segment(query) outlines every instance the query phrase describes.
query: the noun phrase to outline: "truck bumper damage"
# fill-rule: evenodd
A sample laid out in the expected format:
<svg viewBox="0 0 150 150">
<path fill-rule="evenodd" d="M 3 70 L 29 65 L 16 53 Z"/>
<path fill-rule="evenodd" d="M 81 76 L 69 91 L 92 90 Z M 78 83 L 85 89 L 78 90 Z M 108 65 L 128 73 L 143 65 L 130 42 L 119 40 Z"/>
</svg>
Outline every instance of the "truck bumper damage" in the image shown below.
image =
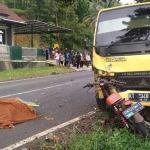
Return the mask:
<svg viewBox="0 0 150 150">
<path fill-rule="evenodd" d="M 133 101 L 133 103 L 139 102 L 143 105 L 146 106 L 150 106 L 150 91 L 140 91 L 132 90 L 128 90 L 126 91 L 118 93 L 122 96 L 120 97 L 122 97 L 126 99 L 126 100 L 131 99 L 129 100 Z"/>
</svg>

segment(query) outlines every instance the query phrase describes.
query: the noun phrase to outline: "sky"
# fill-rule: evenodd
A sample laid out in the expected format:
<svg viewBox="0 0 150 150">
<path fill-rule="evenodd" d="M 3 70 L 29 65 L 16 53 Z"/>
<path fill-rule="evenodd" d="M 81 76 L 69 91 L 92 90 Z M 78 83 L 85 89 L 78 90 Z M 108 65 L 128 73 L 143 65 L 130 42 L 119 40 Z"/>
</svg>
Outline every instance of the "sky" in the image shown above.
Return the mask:
<svg viewBox="0 0 150 150">
<path fill-rule="evenodd" d="M 124 4 L 129 3 L 133 3 L 135 1 L 133 0 L 120 0 L 120 2 Z"/>
</svg>

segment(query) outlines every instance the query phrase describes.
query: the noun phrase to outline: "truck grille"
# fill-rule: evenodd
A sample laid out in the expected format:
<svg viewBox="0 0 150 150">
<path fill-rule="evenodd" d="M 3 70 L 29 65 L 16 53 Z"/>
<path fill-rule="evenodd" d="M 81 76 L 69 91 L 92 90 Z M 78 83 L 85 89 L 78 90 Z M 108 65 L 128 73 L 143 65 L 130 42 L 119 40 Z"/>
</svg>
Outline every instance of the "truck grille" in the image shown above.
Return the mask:
<svg viewBox="0 0 150 150">
<path fill-rule="evenodd" d="M 150 76 L 116 76 L 116 78 L 114 79 L 124 82 L 126 82 L 126 85 L 123 86 L 123 88 L 128 89 L 140 89 L 138 88 L 142 89 L 146 89 L 150 88 Z"/>
</svg>

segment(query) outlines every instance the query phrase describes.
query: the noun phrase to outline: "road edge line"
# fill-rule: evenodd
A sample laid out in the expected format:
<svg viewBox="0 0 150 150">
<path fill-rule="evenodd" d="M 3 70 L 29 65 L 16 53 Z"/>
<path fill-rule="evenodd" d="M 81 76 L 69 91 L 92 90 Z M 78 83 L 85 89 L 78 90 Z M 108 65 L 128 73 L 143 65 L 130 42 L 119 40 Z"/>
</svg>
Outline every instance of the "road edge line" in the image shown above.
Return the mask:
<svg viewBox="0 0 150 150">
<path fill-rule="evenodd" d="M 12 150 L 24 145 L 32 141 L 34 141 L 34 140 L 46 135 L 49 133 L 51 133 L 66 126 L 76 122 L 80 120 L 81 120 L 81 118 L 85 116 L 89 116 L 94 114 L 97 112 L 95 111 L 90 111 L 92 112 L 88 112 L 88 113 L 78 117 L 70 120 L 61 124 L 51 128 L 42 132 L 32 136 L 16 143 L 2 149 L 0 150 Z"/>
</svg>

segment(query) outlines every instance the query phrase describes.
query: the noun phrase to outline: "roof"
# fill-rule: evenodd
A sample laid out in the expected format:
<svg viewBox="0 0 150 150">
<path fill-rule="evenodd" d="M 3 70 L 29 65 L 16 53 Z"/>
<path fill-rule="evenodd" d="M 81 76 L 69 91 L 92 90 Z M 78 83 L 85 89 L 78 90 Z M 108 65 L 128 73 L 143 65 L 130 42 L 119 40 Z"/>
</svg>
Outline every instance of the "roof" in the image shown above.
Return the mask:
<svg viewBox="0 0 150 150">
<path fill-rule="evenodd" d="M 24 20 L 21 18 L 7 7 L 6 5 L 2 4 L 0 4 L 0 14 L 6 16 L 6 19 L 17 21 L 21 22 Z"/>
<path fill-rule="evenodd" d="M 4 18 L 1 18 L 1 22 L 6 23 L 11 23 L 13 25 L 14 29 L 14 34 L 31 34 L 48 33 L 65 33 L 72 32 L 74 31 L 66 28 L 65 28 L 54 25 L 47 23 L 35 20 L 33 20 L 25 21 L 12 11 L 5 5 L 4 4 L 0 4 L 0 15 L 4 16 Z"/>
<path fill-rule="evenodd" d="M 41 21 L 35 20 L 27 20 L 29 21 L 25 21 L 24 24 L 16 26 L 15 26 L 14 30 L 14 34 L 33 34 L 48 33 L 66 33 L 73 32 L 73 30 L 66 28 L 65 28 L 58 26 L 47 23 Z"/>
</svg>

